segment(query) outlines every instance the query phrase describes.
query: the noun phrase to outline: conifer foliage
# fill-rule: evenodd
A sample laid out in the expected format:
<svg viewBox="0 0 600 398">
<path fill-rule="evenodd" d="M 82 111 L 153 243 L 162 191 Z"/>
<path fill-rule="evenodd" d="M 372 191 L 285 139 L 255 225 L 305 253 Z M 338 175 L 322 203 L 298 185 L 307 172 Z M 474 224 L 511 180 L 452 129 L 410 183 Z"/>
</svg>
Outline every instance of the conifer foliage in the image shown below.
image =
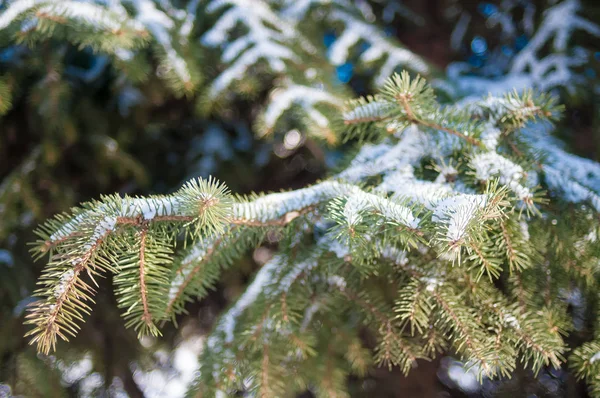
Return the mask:
<svg viewBox="0 0 600 398">
<path fill-rule="evenodd" d="M 409 371 L 416 362 L 450 351 L 460 356 L 483 377 L 509 376 L 519 364 L 538 372 L 545 366 L 559 367 L 569 356 L 565 339 L 570 327 L 567 305 L 558 298 L 575 287 L 595 287 L 597 267 L 598 192 L 579 177 L 580 171 L 555 170 L 565 158 L 586 168 L 588 178 L 600 177 L 600 166 L 554 148 L 550 156 L 540 155 L 550 138 L 546 130 L 529 131 L 528 125 L 550 123 L 561 115 L 553 97 L 527 93 L 488 98 L 464 105 L 441 106 L 425 80 L 405 73 L 391 77 L 375 96 L 354 101 L 339 118 L 340 135 L 362 140 L 359 152 L 343 171 L 312 186 L 300 190 L 247 197 L 233 195 L 215 180 L 193 180 L 171 195 L 142 198 L 111 196 L 81 206 L 44 224 L 38 231 L 41 239 L 34 253 L 50 255 L 37 295 L 41 297 L 29 313 L 32 340 L 43 353 L 54 349 L 57 339 L 74 335 L 92 303 L 95 279 L 110 271 L 116 273 L 115 286 L 125 321 L 140 334 L 160 334 L 158 325 L 184 311 L 186 301 L 202 298 L 233 260 L 268 238 L 279 242 L 279 251 L 258 271 L 251 284 L 217 323 L 202 354 L 201 376 L 193 389 L 209 395 L 255 389 L 260 396 L 277 396 L 309 387 L 323 396 L 344 395 L 346 375 L 363 373 L 371 363 Z M 595 342 L 574 351 L 572 365 L 594 386 Z M 366 329 L 377 341 L 372 351 L 361 345 L 361 332 Z M 564 213 L 581 219 L 573 229 Z M 186 243 L 180 254 L 172 254 L 177 241 Z"/>
<path fill-rule="evenodd" d="M 151 45 L 157 55 L 162 67 L 162 74 L 176 92 L 181 94 L 186 92 L 190 93 L 200 78 L 195 75 L 198 69 L 194 64 L 191 57 L 184 57 L 180 52 L 181 43 L 177 43 L 177 39 L 184 40 L 189 33 L 190 23 L 186 25 L 185 14 L 174 9 L 160 10 L 152 0 L 138 0 L 131 2 L 133 13 L 128 12 L 126 7 L 119 1 L 93 2 L 44 0 L 10 1 L 0 17 L 0 30 L 3 38 L 16 36 L 18 41 L 33 45 L 43 42 L 49 38 L 66 41 L 82 48 L 87 47 L 112 57 L 117 66 L 134 71 L 144 65 L 139 50 Z M 172 34 L 176 27 L 180 27 L 176 35 Z"/>
<path fill-rule="evenodd" d="M 93 308 L 99 279 L 111 274 L 117 303 L 126 325 L 140 336 L 159 336 L 165 322 L 178 322 L 190 302 L 204 299 L 241 257 L 264 244 L 275 249 L 240 296 L 216 322 L 201 353 L 200 374 L 188 393 L 201 396 L 231 396 L 241 393 L 273 398 L 307 390 L 322 397 L 348 396 L 348 376 L 364 376 L 375 365 L 408 373 L 419 363 L 446 354 L 457 356 L 482 379 L 508 377 L 521 367 L 537 374 L 546 368 L 567 366 L 590 386 L 590 393 L 600 396 L 600 328 L 596 325 L 594 339 L 583 343 L 571 338 L 574 325 L 573 297 L 579 297 L 590 313 L 598 310 L 600 164 L 568 153 L 552 134 L 563 109 L 556 96 L 532 89 L 580 90 L 587 83 L 581 72 L 591 53 L 573 44 L 572 32 L 600 35 L 599 27 L 582 17 L 578 0 L 563 0 L 549 10 L 532 39 L 513 59 L 500 79 L 462 74 L 466 69 L 449 69 L 449 79 L 419 55 L 415 55 L 377 26 L 366 2 L 314 0 L 196 0 L 177 2 L 145 0 L 13 0 L 0 4 L 0 43 L 10 43 L 16 50 L 44 48 L 50 65 L 29 64 L 38 87 L 31 101 L 51 132 L 70 130 L 65 105 L 72 90 L 62 70 L 64 48 L 85 50 L 115 70 L 115 80 L 153 100 L 152 76 L 165 85 L 168 95 L 194 102 L 194 117 L 237 123 L 244 114 L 260 137 L 294 130 L 298 141 L 317 139 L 319 144 L 341 144 L 354 155 L 326 178 L 304 188 L 283 192 L 240 195 L 230 192 L 224 180 L 194 178 L 169 195 L 137 196 L 110 194 L 53 217 L 38 228 L 33 257 L 47 260 L 26 319 L 31 343 L 44 355 L 57 349 L 59 341 L 75 337 Z M 0 70 L 0 114 L 9 114 L 14 102 L 23 102 L 19 87 L 30 77 L 12 71 Z M 0 206 L 8 193 L 23 193 L 10 184 L 29 174 L 45 152 L 43 143 L 0 187 Z M 339 73 L 349 67 L 368 77 L 362 91 L 376 93 L 353 100 L 350 78 Z"/>
</svg>

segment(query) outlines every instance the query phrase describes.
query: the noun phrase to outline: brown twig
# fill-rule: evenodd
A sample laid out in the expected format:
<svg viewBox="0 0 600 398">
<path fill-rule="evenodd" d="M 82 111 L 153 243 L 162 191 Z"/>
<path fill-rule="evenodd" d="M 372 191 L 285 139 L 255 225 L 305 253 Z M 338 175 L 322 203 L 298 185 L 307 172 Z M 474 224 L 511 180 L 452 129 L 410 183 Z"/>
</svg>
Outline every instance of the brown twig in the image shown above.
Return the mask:
<svg viewBox="0 0 600 398">
<path fill-rule="evenodd" d="M 396 97 L 403 107 L 406 114 L 408 120 L 413 123 L 418 124 L 437 130 L 443 131 L 447 133 L 458 137 L 476 146 L 483 147 L 483 143 L 479 140 L 473 137 L 470 137 L 462 133 L 444 126 L 431 122 L 420 119 L 415 115 L 411 107 L 409 102 L 409 98 L 405 94 L 401 94 Z"/>
<path fill-rule="evenodd" d="M 145 280 L 146 272 L 145 265 L 145 261 L 146 239 L 148 230 L 147 226 L 140 231 L 139 265 L 139 272 L 140 290 L 143 309 L 143 314 L 142 319 L 148 326 L 152 325 L 152 316 L 150 312 L 148 307 L 147 294 L 147 288 Z"/>
</svg>

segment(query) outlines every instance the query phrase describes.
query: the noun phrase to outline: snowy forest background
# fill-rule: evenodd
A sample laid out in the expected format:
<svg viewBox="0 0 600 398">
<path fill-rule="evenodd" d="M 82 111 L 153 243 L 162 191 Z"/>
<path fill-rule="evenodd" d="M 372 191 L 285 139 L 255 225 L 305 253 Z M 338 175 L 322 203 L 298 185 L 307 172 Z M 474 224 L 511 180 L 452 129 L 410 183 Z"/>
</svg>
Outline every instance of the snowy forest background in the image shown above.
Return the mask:
<svg viewBox="0 0 600 398">
<path fill-rule="evenodd" d="M 567 108 L 557 130 L 573 153 L 600 161 L 600 27 L 600 6 L 595 0 L 575 1 L 506 0 L 499 2 L 443 0 L 350 0 L 365 24 L 343 27 L 302 8 L 303 1 L 289 3 L 287 15 L 299 25 L 315 23 L 315 29 L 303 29 L 313 42 L 330 50 L 330 64 L 274 75 L 268 68 L 260 69 L 236 84 L 237 96 L 206 102 L 205 98 L 222 94 L 215 83 L 220 70 L 218 34 L 208 35 L 216 19 L 205 1 L 155 1 L 156 7 L 198 45 L 185 47 L 190 75 L 182 80 L 175 67 L 163 67 L 179 57 L 180 44 L 165 45 L 156 21 L 144 21 L 160 49 L 149 49 L 129 63 L 129 55 L 105 48 L 95 54 L 90 46 L 67 44 L 69 40 L 14 42 L 15 32 L 8 32 L 10 6 L 18 1 L 0 0 L 0 100 L 0 163 L 0 397 L 15 395 L 38 397 L 87 396 L 182 397 L 196 370 L 199 352 L 218 315 L 228 307 L 272 250 L 267 244 L 242 259 L 235 272 L 226 272 L 218 288 L 202 301 L 188 305 L 189 314 L 178 318 L 179 328 L 167 324 L 162 338 L 137 338 L 132 330 L 125 329 L 110 288 L 99 290 L 94 311 L 75 340 L 50 356 L 39 355 L 24 336 L 23 316 L 43 264 L 32 260 L 27 243 L 33 241 L 33 226 L 78 203 L 111 192 L 134 194 L 168 193 L 191 177 L 214 175 L 239 194 L 303 187 L 326 175 L 347 156 L 348 146 L 339 146 L 324 128 L 321 134 L 309 134 L 279 116 L 277 109 L 257 117 L 275 85 L 285 92 L 285 73 L 323 76 L 333 90 L 352 96 L 372 93 L 374 81 L 383 81 L 398 65 L 365 66 L 359 57 L 387 40 L 396 40 L 419 57 L 410 66 L 438 80 L 441 91 L 445 75 L 465 97 L 529 86 L 558 95 Z M 528 371 L 517 371 L 512 379 L 479 383 L 456 359 L 448 356 L 422 363 L 405 378 L 400 372 L 375 368 L 363 378 L 349 380 L 354 396 L 531 396 L 546 397 L 585 396 L 586 388 L 568 369 L 546 370 L 535 377 Z M 518 64 L 530 62 L 522 55 L 535 44 L 544 53 L 567 51 L 561 35 L 568 35 L 569 57 L 549 72 Z M 379 26 L 384 41 L 363 44 L 352 57 L 339 43 L 364 26 Z M 131 1 L 131 7 L 148 11 L 148 1 Z M 319 116 L 311 112 L 312 103 L 300 103 L 319 126 Z M 586 340 L 586 329 L 582 326 L 571 338 Z M 284 8 L 285 1 L 255 2 Z M 579 305 L 576 297 L 571 297 L 575 314 Z M 364 37 L 375 37 L 367 30 Z"/>
</svg>

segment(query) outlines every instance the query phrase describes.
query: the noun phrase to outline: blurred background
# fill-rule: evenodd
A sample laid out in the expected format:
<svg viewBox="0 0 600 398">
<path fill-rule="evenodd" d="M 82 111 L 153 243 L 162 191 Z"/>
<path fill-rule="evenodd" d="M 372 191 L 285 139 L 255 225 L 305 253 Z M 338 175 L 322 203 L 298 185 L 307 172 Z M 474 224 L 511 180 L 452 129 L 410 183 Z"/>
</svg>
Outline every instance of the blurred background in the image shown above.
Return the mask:
<svg viewBox="0 0 600 398">
<path fill-rule="evenodd" d="M 305 186 L 326 175 L 344 155 L 344 146 L 335 148 L 292 129 L 258 140 L 252 126 L 264 91 L 228 102 L 227 117 L 207 116 L 192 98 L 174 96 L 162 80 L 150 73 L 144 81 L 123 73 L 108 56 L 59 40 L 34 45 L 16 44 L 0 35 L 0 92 L 6 84 L 12 88 L 10 107 L 0 101 L 0 396 L 51 397 L 181 397 L 194 375 L 203 340 L 219 313 L 236 298 L 265 256 L 265 247 L 248 254 L 234 270 L 227 272 L 216 290 L 203 300 L 188 306 L 189 314 L 178 320 L 179 328 L 166 324 L 163 338 L 137 338 L 133 330 L 126 330 L 112 294 L 110 275 L 101 283 L 93 313 L 71 344 L 60 344 L 57 354 L 42 356 L 28 345 L 22 320 L 44 263 L 31 260 L 28 243 L 36 240 L 32 229 L 47 218 L 82 202 L 110 193 L 142 195 L 172 192 L 189 178 L 212 175 L 227 183 L 233 192 L 271 191 Z M 518 0 L 493 2 L 448 0 L 354 1 L 367 12 L 367 18 L 441 70 L 467 70 L 470 75 L 492 78 L 505 75 L 514 56 L 525 47 L 542 20 L 548 1 Z M 565 370 L 548 371 L 536 376 L 520 370 L 511 380 L 485 381 L 482 385 L 453 357 L 443 357 L 433 363 L 422 362 L 405 378 L 400 372 L 375 369 L 364 379 L 349 380 L 356 397 L 458 397 L 495 396 L 552 397 L 585 396 L 585 389 Z M 566 109 L 560 132 L 573 152 L 600 161 L 600 117 L 599 106 L 600 40 L 586 34 L 576 39 L 592 52 L 591 60 L 578 71 L 587 81 L 583 89 L 558 90 Z M 331 80 L 349 84 L 357 95 L 369 92 L 369 70 L 357 69 L 350 61 L 331 70 Z M 585 18 L 600 23 L 600 6 L 597 0 L 582 1 Z M 339 34 L 332 28 L 321 37 L 325 47 Z M 0 0 L 0 20 L 9 3 Z"/>
</svg>

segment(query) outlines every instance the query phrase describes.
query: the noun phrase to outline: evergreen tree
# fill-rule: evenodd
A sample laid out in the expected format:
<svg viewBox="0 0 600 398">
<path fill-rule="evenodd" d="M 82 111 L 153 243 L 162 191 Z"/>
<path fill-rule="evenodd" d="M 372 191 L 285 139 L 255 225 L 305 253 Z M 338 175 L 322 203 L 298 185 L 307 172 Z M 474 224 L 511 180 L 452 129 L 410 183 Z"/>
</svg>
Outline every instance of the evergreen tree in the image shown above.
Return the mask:
<svg viewBox="0 0 600 398">
<path fill-rule="evenodd" d="M 571 43 L 572 32 L 599 37 L 600 27 L 582 17 L 578 1 L 566 0 L 546 10 L 528 42 L 512 59 L 501 77 L 465 75 L 452 68 L 447 75 L 385 34 L 370 18 L 379 10 L 348 1 L 277 1 L 217 0 L 201 2 L 13 0 L 7 3 L 0 17 L 0 40 L 28 45 L 32 54 L 47 53 L 47 63 L 26 62 L 32 70 L 21 77 L 13 68 L 0 81 L 0 111 L 9 112 L 23 81 L 34 75 L 44 89 L 36 90 L 38 114 L 53 121 L 33 156 L 43 156 L 47 135 L 88 118 L 73 111 L 63 52 L 74 47 L 110 64 L 126 87 L 149 87 L 156 75 L 175 99 L 184 96 L 200 117 L 233 124 L 242 114 L 250 120 L 258 137 L 282 134 L 284 148 L 295 149 L 303 139 L 311 148 L 337 144 L 350 154 L 327 178 L 307 187 L 279 193 L 237 195 L 213 178 L 193 178 L 171 194 L 142 196 L 112 194 L 83 204 L 40 225 L 33 256 L 48 258 L 27 316 L 31 343 L 46 356 L 57 348 L 57 341 L 74 337 L 92 310 L 99 279 L 112 274 L 117 304 L 126 325 L 142 336 L 160 336 L 165 323 L 179 320 L 190 302 L 203 299 L 249 251 L 268 244 L 267 254 L 251 283 L 215 324 L 201 355 L 199 379 L 190 387 L 189 395 L 227 396 L 242 392 L 262 396 L 283 396 L 308 390 L 319 396 L 347 396 L 350 376 L 362 377 L 375 365 L 408 373 L 416 364 L 450 352 L 481 379 L 509 378 L 519 367 L 538 372 L 567 365 L 588 384 L 591 395 L 600 395 L 600 341 L 580 341 L 573 307 L 582 307 L 584 322 L 596 323 L 599 254 L 600 164 L 570 154 L 553 135 L 563 110 L 557 98 L 598 83 L 580 71 L 590 59 L 590 52 Z M 7 179 L 3 191 L 33 170 L 27 162 Z M 374 94 L 351 100 L 353 89 Z M 353 72 L 371 87 L 357 88 Z M 202 62 L 219 58 L 218 66 Z"/>
</svg>

